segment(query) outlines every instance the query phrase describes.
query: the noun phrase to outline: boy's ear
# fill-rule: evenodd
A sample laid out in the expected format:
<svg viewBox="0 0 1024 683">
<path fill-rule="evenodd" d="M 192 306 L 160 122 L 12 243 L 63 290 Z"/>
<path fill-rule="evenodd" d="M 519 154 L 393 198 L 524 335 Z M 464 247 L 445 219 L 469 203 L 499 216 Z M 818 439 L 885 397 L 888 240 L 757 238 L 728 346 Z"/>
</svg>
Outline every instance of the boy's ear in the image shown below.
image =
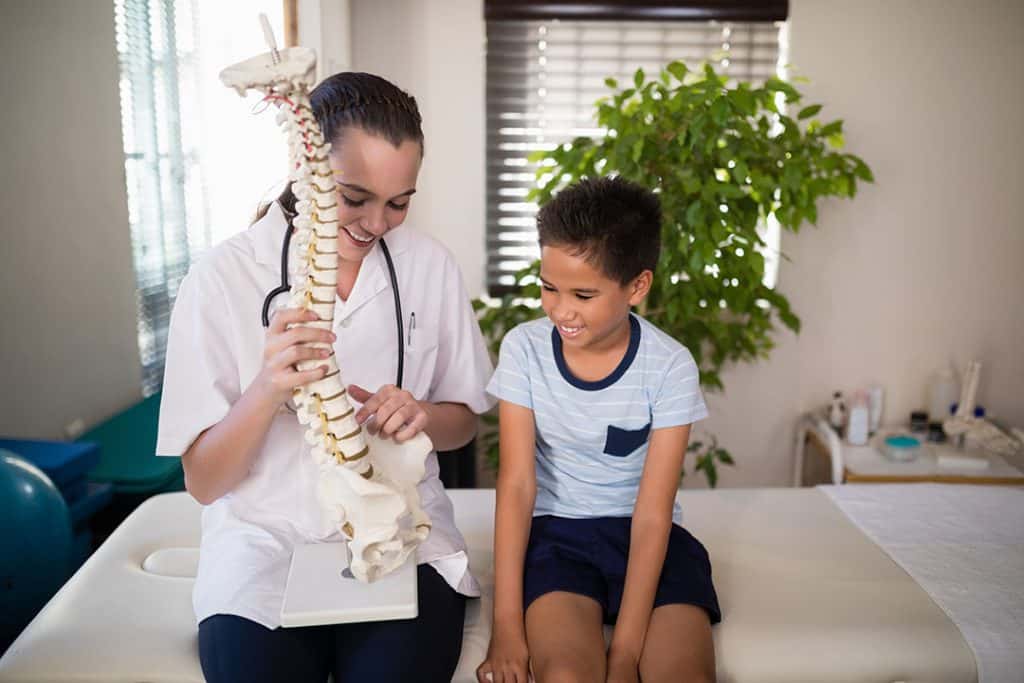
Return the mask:
<svg viewBox="0 0 1024 683">
<path fill-rule="evenodd" d="M 652 285 L 653 277 L 652 271 L 648 270 L 644 270 L 626 286 L 630 289 L 630 295 L 629 302 L 631 306 L 635 306 L 642 302 L 649 292 Z"/>
</svg>

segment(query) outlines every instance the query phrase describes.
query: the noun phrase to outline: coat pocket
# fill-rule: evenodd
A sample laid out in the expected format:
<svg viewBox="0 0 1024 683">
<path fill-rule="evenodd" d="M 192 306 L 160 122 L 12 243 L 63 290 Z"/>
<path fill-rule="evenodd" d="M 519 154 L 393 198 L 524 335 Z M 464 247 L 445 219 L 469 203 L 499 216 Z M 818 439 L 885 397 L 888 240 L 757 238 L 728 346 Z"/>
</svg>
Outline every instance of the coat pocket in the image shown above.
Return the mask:
<svg viewBox="0 0 1024 683">
<path fill-rule="evenodd" d="M 649 422 L 646 426 L 638 429 L 624 429 L 610 425 L 607 431 L 604 453 L 617 457 L 625 457 L 647 442 L 651 426 Z"/>
</svg>

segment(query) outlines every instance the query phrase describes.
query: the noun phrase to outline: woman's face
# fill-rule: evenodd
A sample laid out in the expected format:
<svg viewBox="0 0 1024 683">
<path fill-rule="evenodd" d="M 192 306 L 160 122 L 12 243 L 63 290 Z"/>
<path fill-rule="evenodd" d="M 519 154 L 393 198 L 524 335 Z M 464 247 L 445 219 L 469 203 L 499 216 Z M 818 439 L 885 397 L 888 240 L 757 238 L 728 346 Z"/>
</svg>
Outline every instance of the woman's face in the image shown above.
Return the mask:
<svg viewBox="0 0 1024 683">
<path fill-rule="evenodd" d="M 404 140 L 397 148 L 385 138 L 368 133 L 358 128 L 347 129 L 340 144 L 333 145 L 329 158 L 338 190 L 338 214 L 339 224 L 338 247 L 339 260 L 358 263 L 368 254 L 379 238 L 404 221 L 411 197 L 414 193 L 422 156 L 420 144 L 413 140 Z"/>
</svg>

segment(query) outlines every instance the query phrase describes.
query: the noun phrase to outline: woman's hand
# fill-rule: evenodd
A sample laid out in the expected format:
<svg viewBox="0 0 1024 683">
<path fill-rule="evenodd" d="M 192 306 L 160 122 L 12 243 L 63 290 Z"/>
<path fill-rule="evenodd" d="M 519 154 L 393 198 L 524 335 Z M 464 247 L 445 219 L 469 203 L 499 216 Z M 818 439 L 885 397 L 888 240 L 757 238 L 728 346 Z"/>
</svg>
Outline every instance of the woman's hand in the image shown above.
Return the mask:
<svg viewBox="0 0 1024 683">
<path fill-rule="evenodd" d="M 522 628 L 495 624 L 486 659 L 476 670 L 478 683 L 529 683 L 529 658 L 527 645 Z"/>
<path fill-rule="evenodd" d="M 607 664 L 607 674 L 606 683 L 639 683 L 638 662 L 636 658 L 630 655 L 618 653 L 613 649 L 609 652 Z"/>
<path fill-rule="evenodd" d="M 324 377 L 327 369 L 325 365 L 306 371 L 298 371 L 295 364 L 301 361 L 326 360 L 331 354 L 331 348 L 309 346 L 310 343 L 332 344 L 337 337 L 330 331 L 301 325 L 288 327 L 297 323 L 316 321 L 318 317 L 313 311 L 294 309 L 281 309 L 275 313 L 266 332 L 262 368 L 251 386 L 269 400 L 276 409 L 293 397 L 293 389 Z"/>
<path fill-rule="evenodd" d="M 348 389 L 350 397 L 363 404 L 354 417 L 361 426 L 373 417 L 373 422 L 365 426 L 371 434 L 378 434 L 384 438 L 393 437 L 396 442 L 401 443 L 410 439 L 426 429 L 429 419 L 428 413 L 409 391 L 399 388 L 389 383 L 380 388 L 375 394 L 357 385 L 349 385 Z"/>
</svg>

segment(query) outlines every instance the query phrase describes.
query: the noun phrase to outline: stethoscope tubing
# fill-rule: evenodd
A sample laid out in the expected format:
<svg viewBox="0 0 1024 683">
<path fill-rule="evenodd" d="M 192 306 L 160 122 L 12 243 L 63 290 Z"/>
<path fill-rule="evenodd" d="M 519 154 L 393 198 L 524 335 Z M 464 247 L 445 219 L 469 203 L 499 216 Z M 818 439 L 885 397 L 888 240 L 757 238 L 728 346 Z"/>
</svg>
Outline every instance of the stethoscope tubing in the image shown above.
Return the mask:
<svg viewBox="0 0 1024 683">
<path fill-rule="evenodd" d="M 397 374 L 395 386 L 401 389 L 404 376 L 404 347 L 405 343 L 401 302 L 396 273 L 392 257 L 382 236 L 378 241 L 383 252 L 389 273 L 394 303 L 398 345 Z M 264 328 L 268 328 L 270 323 L 270 307 L 274 298 L 278 295 L 290 291 L 290 285 L 288 279 L 288 260 L 290 243 L 293 231 L 290 216 L 282 244 L 281 255 L 281 284 L 269 292 L 264 300 L 261 312 L 261 321 Z"/>
</svg>

